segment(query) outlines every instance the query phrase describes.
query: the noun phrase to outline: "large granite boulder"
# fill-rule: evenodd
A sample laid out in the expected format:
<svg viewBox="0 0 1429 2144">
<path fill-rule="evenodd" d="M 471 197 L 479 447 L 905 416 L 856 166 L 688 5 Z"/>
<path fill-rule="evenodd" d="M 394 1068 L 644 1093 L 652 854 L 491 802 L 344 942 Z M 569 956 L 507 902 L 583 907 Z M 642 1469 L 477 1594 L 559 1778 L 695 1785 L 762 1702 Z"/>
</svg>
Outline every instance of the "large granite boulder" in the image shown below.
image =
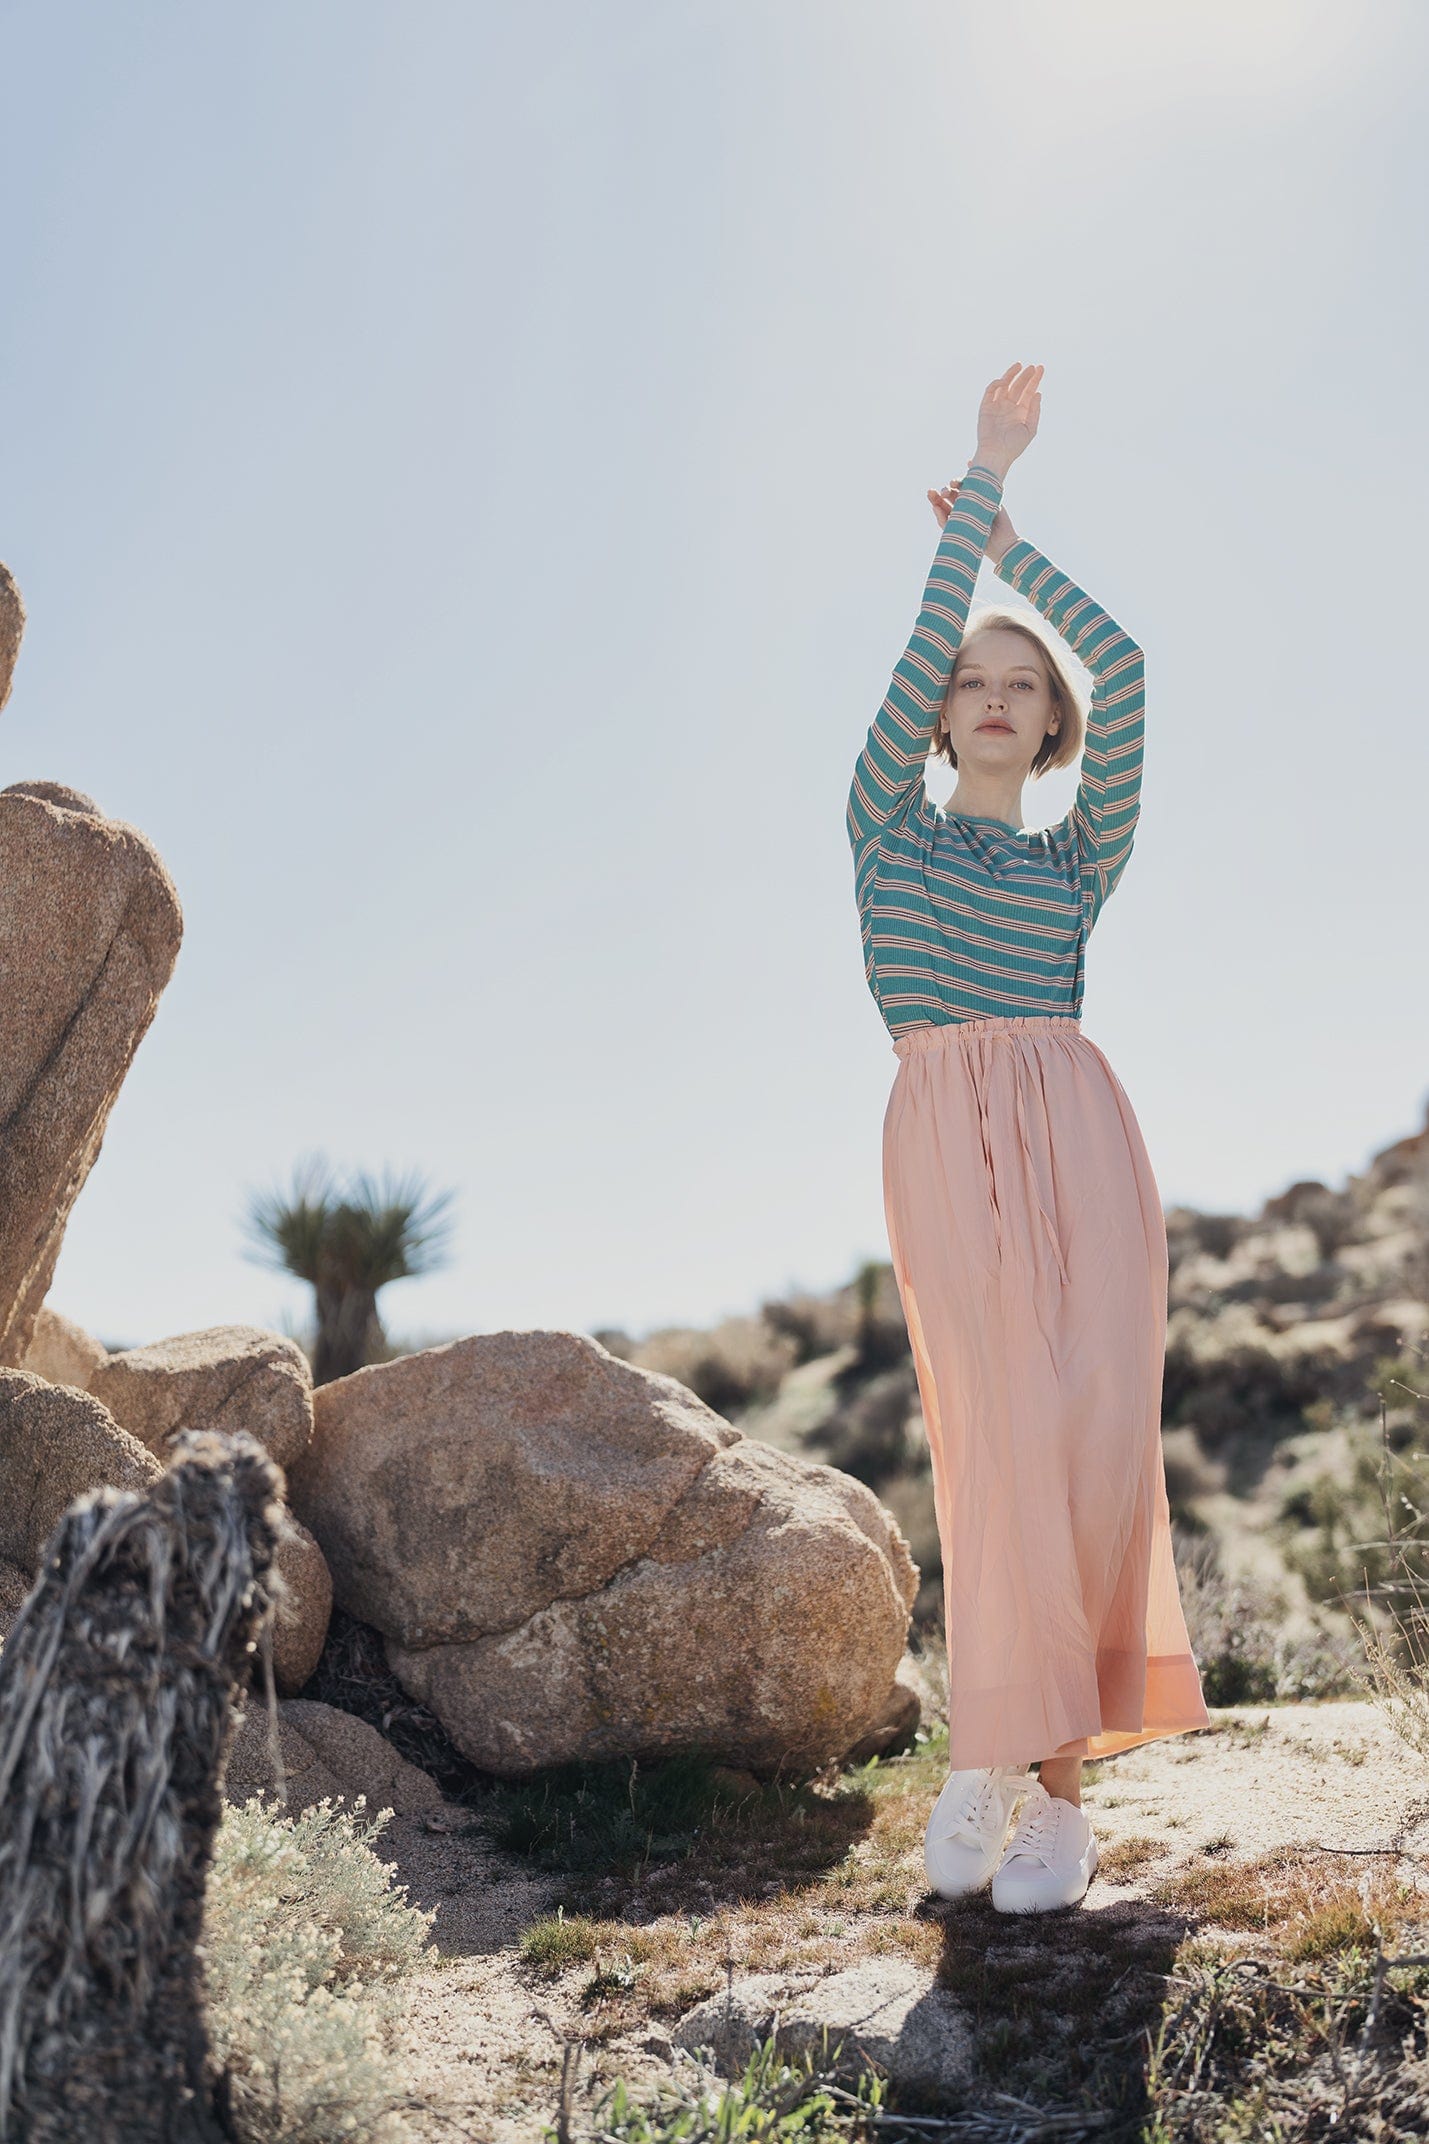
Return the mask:
<svg viewBox="0 0 1429 2144">
<path fill-rule="evenodd" d="M 5 1630 L 38 1571 L 45 1544 L 62 1513 L 74 1498 L 101 1485 L 142 1492 L 164 1471 L 161 1461 L 118 1423 L 96 1396 L 21 1370 L 0 1369 L 0 1624 Z M 331 1612 L 332 1586 L 325 1559 L 310 1533 L 289 1517 L 277 1540 L 273 1564 L 283 1583 L 273 1625 L 274 1678 L 281 1693 L 294 1695 L 312 1675 L 324 1642 Z"/>
<path fill-rule="evenodd" d="M 885 1718 L 918 1578 L 898 1526 L 869 1490 L 848 1476 L 749 1440 L 673 1379 L 639 1370 L 580 1333 L 529 1330 L 479 1335 L 368 1368 L 316 1389 L 314 1439 L 289 1476 L 292 1503 L 329 1558 L 337 1602 L 383 1632 L 392 1669 L 476 1764 L 511 1778 L 578 1756 L 658 1755 L 697 1748 L 766 1776 L 781 1768 L 813 1769 L 836 1758 Z"/>
<path fill-rule="evenodd" d="M 312 1377 L 307 1357 L 294 1340 L 259 1328 L 231 1324 L 184 1334 L 106 1356 L 91 1367 L 85 1385 L 143 1445 L 164 1458 L 171 1439 L 184 1429 L 243 1430 L 254 1436 L 286 1471 L 306 1447 L 312 1430 Z"/>
<path fill-rule="evenodd" d="M 108 1114 L 177 959 L 183 921 L 175 889 L 155 848 L 133 827 L 102 817 L 90 800 L 62 785 L 30 781 L 0 791 L 0 999 L 6 1010 L 0 1041 L 0 1366 L 22 1362 L 51 1280 L 69 1212 L 100 1149 Z M 4 602 L 0 590 L 0 672 L 5 669 Z"/>
</svg>

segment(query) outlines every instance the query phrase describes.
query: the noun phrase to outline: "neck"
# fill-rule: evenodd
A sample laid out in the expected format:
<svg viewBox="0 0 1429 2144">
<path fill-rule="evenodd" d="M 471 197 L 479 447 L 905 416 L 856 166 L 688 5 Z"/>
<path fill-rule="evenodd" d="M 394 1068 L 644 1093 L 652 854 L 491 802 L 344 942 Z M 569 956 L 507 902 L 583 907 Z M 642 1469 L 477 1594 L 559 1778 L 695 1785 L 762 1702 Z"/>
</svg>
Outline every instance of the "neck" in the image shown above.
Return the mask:
<svg viewBox="0 0 1429 2144">
<path fill-rule="evenodd" d="M 999 787 L 973 783 L 961 778 L 944 806 L 949 813 L 995 818 L 1020 828 L 1022 824 L 1021 783 L 1010 793 L 1005 785 Z"/>
</svg>

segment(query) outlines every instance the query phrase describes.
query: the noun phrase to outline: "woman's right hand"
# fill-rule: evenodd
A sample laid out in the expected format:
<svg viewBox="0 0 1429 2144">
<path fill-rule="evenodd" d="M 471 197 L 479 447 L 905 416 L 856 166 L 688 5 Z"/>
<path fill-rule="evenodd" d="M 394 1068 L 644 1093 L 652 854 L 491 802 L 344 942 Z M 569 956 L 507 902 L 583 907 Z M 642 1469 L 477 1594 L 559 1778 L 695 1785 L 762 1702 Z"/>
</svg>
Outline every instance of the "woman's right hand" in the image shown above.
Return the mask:
<svg viewBox="0 0 1429 2144">
<path fill-rule="evenodd" d="M 986 388 L 979 409 L 975 461 L 989 467 L 1004 479 L 1011 465 L 1035 436 L 1040 415 L 1040 380 L 1046 367 L 1039 365 L 1019 366 L 1015 363 Z"/>
</svg>

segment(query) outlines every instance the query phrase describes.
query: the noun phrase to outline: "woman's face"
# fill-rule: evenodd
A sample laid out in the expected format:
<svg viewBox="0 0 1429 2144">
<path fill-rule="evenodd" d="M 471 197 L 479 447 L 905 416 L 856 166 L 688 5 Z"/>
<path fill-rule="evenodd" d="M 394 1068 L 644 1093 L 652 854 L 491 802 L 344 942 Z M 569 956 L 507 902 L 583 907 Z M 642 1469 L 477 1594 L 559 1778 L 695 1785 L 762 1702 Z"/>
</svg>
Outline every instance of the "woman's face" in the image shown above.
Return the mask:
<svg viewBox="0 0 1429 2144">
<path fill-rule="evenodd" d="M 1061 719 L 1054 711 L 1049 678 L 1037 651 L 1022 634 L 1003 628 L 987 627 L 969 636 L 958 651 L 942 725 L 947 730 L 960 767 L 975 766 L 991 770 L 1031 766 L 1047 732 L 1059 728 Z"/>
</svg>

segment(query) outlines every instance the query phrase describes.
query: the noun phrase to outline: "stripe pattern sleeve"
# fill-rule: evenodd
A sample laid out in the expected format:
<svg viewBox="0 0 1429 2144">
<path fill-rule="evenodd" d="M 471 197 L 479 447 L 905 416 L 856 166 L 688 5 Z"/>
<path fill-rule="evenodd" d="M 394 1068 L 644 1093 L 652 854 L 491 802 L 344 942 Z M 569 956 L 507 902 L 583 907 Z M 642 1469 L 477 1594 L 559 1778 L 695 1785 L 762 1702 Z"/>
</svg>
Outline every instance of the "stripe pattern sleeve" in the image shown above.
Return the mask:
<svg viewBox="0 0 1429 2144">
<path fill-rule="evenodd" d="M 978 463 L 971 463 L 936 548 L 914 629 L 856 763 L 847 802 L 846 826 L 856 862 L 875 839 L 904 812 L 916 795 L 966 624 L 979 569 L 1002 496 L 1002 479 Z"/>
<path fill-rule="evenodd" d="M 1131 854 L 1139 814 L 1144 753 L 1144 656 L 1141 647 L 1079 587 L 1031 543 L 1020 539 L 1009 548 L 996 569 L 1000 577 L 1033 604 L 1091 673 L 1094 685 L 1078 784 L 1071 814 L 1078 841 L 1088 932 L 1119 881 Z"/>
</svg>

